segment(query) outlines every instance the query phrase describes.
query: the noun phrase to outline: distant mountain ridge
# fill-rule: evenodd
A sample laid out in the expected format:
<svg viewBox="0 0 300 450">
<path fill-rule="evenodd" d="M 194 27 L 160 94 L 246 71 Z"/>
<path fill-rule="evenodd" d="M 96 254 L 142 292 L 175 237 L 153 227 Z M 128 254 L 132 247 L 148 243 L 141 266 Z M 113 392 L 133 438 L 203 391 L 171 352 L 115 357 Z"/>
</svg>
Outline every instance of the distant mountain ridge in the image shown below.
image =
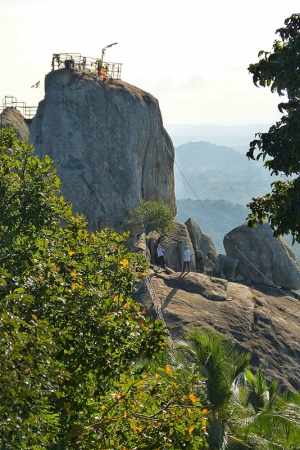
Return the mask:
<svg viewBox="0 0 300 450">
<path fill-rule="evenodd" d="M 250 211 L 246 206 L 253 197 L 260 197 L 271 191 L 271 185 L 278 177 L 271 176 L 269 171 L 263 167 L 262 161 L 249 161 L 245 154 L 242 154 L 230 147 L 216 145 L 209 142 L 199 141 L 201 142 L 189 142 L 178 146 L 175 150 L 175 159 L 176 163 L 174 167 L 175 179 L 175 189 L 177 205 L 177 220 L 184 223 L 189 217 L 196 221 L 204 232 L 210 234 L 219 252 L 224 253 L 223 241 L 224 235 L 243 223 Z M 300 244 L 295 244 L 292 248 L 300 260 Z M 286 241 L 291 245 L 291 237 L 285 237 Z"/>
<path fill-rule="evenodd" d="M 251 201 L 252 197 L 259 197 L 270 191 L 272 182 L 276 180 L 276 177 L 270 176 L 270 172 L 264 168 L 262 161 L 249 161 L 247 157 L 230 147 L 216 145 L 205 141 L 191 142 L 176 147 L 175 152 L 175 190 L 176 200 L 190 198 L 195 199 L 195 192 L 201 200 L 207 199 L 216 200 L 221 199 L 235 203 L 239 203 L 245 205 Z"/>
<path fill-rule="evenodd" d="M 264 123 L 259 123 L 256 124 L 229 125 L 229 126 L 213 124 L 207 125 L 195 125 L 173 124 L 165 125 L 165 127 L 172 139 L 175 146 L 177 146 L 192 141 L 207 141 L 213 144 L 220 145 L 225 145 L 233 148 L 241 152 L 245 152 L 250 143 L 255 137 L 255 133 L 268 131 L 268 130 L 272 124 Z"/>
</svg>

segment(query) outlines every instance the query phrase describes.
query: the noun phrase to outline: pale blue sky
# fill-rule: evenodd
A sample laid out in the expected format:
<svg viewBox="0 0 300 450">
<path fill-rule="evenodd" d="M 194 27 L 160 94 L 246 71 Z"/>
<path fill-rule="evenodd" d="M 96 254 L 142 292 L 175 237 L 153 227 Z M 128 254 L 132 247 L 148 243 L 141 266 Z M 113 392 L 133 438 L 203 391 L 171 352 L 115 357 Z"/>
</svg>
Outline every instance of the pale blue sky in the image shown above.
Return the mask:
<svg viewBox="0 0 300 450">
<path fill-rule="evenodd" d="M 150 92 L 158 99 L 165 124 L 225 124 L 273 122 L 280 117 L 277 107 L 279 98 L 267 90 L 255 88 L 247 71 L 248 64 L 258 61 L 258 50 L 270 50 L 275 39 L 275 29 L 284 26 L 285 18 L 299 11 L 299 0 L 180 0 L 50 0 L 0 0 L 0 52 L 1 56 L 0 101 L 7 95 L 13 95 L 30 105 L 36 105 L 44 96 L 44 77 L 51 69 L 52 53 L 73 52 L 96 58 L 101 57 L 101 49 L 114 41 L 119 43 L 106 51 L 106 61 L 123 62 L 123 80 Z M 42 83 L 38 89 L 30 89 L 39 79 Z"/>
</svg>

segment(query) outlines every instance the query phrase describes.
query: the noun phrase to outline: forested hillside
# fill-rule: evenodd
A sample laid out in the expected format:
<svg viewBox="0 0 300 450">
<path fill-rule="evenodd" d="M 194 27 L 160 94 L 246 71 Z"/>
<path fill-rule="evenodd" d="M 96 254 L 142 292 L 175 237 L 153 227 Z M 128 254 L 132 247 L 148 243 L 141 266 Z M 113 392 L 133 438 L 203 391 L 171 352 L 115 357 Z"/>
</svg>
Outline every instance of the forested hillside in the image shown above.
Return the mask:
<svg viewBox="0 0 300 450">
<path fill-rule="evenodd" d="M 246 156 L 229 147 L 216 145 L 204 141 L 200 142 L 190 142 L 176 147 L 175 182 L 177 205 L 177 214 L 176 219 L 181 222 L 185 222 L 190 217 L 200 225 L 202 231 L 211 235 L 218 252 L 224 254 L 223 241 L 225 234 L 243 223 L 250 211 L 246 205 L 254 197 L 261 196 L 270 191 L 270 185 L 277 178 L 269 175 L 268 170 L 264 168 L 261 161 L 249 161 Z M 300 260 L 300 244 L 295 244 L 293 250 Z M 292 239 L 287 236 L 286 241 L 292 246 Z"/>
<path fill-rule="evenodd" d="M 202 142 L 191 142 L 181 145 L 176 148 L 175 157 L 175 187 L 177 200 L 187 198 L 195 198 L 192 188 L 201 200 L 209 199 L 214 200 L 222 199 L 234 203 L 239 203 L 245 205 L 254 197 L 261 196 L 270 190 L 270 185 L 276 178 L 270 176 L 269 172 L 263 167 L 262 161 L 249 161 L 245 154 L 244 155 L 230 147 L 215 145 L 208 142 L 200 141 Z"/>
</svg>

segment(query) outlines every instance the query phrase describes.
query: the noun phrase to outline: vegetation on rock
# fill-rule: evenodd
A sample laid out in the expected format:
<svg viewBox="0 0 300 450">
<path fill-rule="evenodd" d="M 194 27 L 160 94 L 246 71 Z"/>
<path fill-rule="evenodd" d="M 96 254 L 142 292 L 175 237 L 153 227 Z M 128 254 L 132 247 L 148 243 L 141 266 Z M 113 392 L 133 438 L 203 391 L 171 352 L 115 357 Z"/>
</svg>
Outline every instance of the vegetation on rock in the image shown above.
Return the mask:
<svg viewBox="0 0 300 450">
<path fill-rule="evenodd" d="M 140 206 L 138 207 L 131 213 L 129 218 L 126 222 L 128 225 L 141 226 L 143 227 L 146 234 L 150 233 L 152 231 L 156 231 L 161 233 L 165 233 L 174 230 L 174 225 L 173 220 L 175 216 L 170 210 L 168 206 L 164 202 L 150 201 L 146 201 L 142 200 Z"/>
</svg>

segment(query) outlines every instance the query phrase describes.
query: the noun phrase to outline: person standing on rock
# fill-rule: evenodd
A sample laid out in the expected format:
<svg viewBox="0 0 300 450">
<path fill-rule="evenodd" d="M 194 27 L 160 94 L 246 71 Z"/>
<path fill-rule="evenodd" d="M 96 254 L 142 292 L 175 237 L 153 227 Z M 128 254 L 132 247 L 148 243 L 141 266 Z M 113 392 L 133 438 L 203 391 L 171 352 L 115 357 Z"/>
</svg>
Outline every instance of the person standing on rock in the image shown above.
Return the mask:
<svg viewBox="0 0 300 450">
<path fill-rule="evenodd" d="M 165 249 L 159 244 L 158 244 L 157 248 L 157 252 L 158 260 L 160 267 L 164 269 L 166 268 L 166 265 L 164 257 L 164 253 L 163 253 Z"/>
<path fill-rule="evenodd" d="M 187 267 L 189 273 L 190 271 L 190 251 L 187 245 L 186 247 L 185 245 L 184 256 L 183 266 L 182 275 L 185 271 L 186 267 Z"/>
</svg>

